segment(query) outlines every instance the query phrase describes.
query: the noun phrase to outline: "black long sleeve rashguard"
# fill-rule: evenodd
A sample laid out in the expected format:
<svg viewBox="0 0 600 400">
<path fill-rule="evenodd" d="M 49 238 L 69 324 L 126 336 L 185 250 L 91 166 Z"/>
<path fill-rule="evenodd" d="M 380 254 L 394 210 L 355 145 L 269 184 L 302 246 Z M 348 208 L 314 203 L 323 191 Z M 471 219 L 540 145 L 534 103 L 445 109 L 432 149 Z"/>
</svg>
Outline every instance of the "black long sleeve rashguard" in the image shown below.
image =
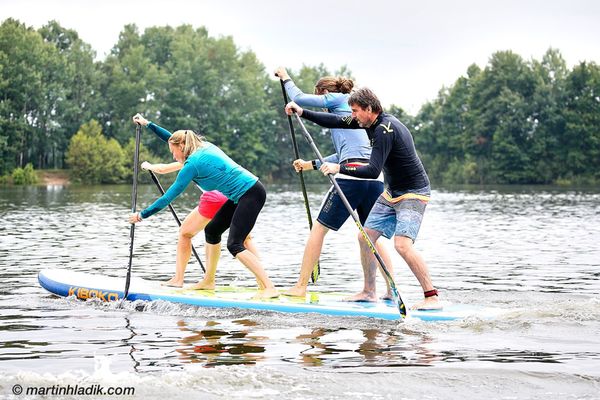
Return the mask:
<svg viewBox="0 0 600 400">
<path fill-rule="evenodd" d="M 429 180 L 422 163 L 416 152 L 412 136 L 408 128 L 392 115 L 381 113 L 370 127 L 365 129 L 370 140 L 372 150 L 369 163 L 363 166 L 345 165 L 340 165 L 340 173 L 361 178 L 376 179 L 383 169 L 385 185 L 391 196 L 395 197 L 411 190 L 422 189 L 429 185 Z M 350 116 L 341 116 L 333 114 L 312 111 L 303 109 L 302 117 L 324 127 L 331 128 L 339 128 L 356 129 L 360 128 L 358 122 Z"/>
</svg>

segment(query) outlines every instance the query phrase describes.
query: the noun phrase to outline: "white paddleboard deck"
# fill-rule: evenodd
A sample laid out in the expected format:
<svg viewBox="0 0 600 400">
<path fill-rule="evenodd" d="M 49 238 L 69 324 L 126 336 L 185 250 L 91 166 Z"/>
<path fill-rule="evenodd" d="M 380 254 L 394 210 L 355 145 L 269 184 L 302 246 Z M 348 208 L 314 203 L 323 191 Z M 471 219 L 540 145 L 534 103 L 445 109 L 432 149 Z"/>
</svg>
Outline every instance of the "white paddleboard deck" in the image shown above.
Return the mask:
<svg viewBox="0 0 600 400">
<path fill-rule="evenodd" d="M 310 292 L 304 298 L 284 296 L 272 299 L 256 299 L 257 289 L 233 287 L 218 287 L 214 290 L 196 290 L 175 288 L 163 286 L 159 282 L 133 277 L 131 282 L 127 300 L 133 301 L 138 300 L 148 301 L 161 300 L 203 307 L 235 308 L 300 313 L 316 313 L 340 316 L 359 316 L 395 320 L 401 319 L 395 301 L 381 301 L 376 303 L 360 302 L 348 302 L 343 300 L 349 294 Z M 46 269 L 39 272 L 38 277 L 41 286 L 50 292 L 63 297 L 75 296 L 80 299 L 97 298 L 104 301 L 120 301 L 124 294 L 125 279 L 122 278 L 57 269 Z M 431 321 L 444 321 L 462 319 L 473 317 L 487 319 L 495 317 L 500 310 L 469 305 L 451 304 L 440 310 L 424 311 L 408 310 L 408 317 Z"/>
</svg>

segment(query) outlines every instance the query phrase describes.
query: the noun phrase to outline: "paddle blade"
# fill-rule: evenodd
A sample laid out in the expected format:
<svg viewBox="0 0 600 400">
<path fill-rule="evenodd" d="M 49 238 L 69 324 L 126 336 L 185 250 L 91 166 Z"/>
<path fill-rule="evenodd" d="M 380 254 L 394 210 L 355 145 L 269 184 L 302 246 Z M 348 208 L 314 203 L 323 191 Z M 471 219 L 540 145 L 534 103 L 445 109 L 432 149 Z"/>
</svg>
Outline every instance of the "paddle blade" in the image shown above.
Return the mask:
<svg viewBox="0 0 600 400">
<path fill-rule="evenodd" d="M 407 313 L 405 304 L 404 303 L 398 291 L 395 287 L 392 287 L 392 292 L 397 302 L 398 307 L 399 311 L 400 314 L 403 319 L 406 318 Z"/>
<path fill-rule="evenodd" d="M 406 308 L 404 303 L 400 298 L 399 304 L 398 302 L 399 310 L 400 314 L 402 318 L 406 318 L 407 312 L 406 313 Z"/>
<path fill-rule="evenodd" d="M 314 285 L 318 280 L 320 276 L 320 265 L 318 261 L 314 266 L 312 271 L 311 274 L 311 280 Z"/>
</svg>

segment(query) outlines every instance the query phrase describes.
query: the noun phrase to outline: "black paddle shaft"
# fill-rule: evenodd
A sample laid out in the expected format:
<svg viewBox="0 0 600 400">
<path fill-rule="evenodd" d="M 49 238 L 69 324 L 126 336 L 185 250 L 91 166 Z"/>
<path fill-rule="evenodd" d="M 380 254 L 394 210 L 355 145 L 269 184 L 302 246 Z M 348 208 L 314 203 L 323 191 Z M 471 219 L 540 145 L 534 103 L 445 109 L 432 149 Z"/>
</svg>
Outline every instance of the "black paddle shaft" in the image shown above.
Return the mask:
<svg viewBox="0 0 600 400">
<path fill-rule="evenodd" d="M 154 172 L 148 169 L 148 171 L 153 181 L 157 187 L 162 196 L 165 194 L 164 188 L 163 188 Z M 168 206 L 171 213 L 179 226 L 183 225 L 182 224 L 180 219 L 176 213 L 172 205 L 170 203 Z M 203 264 L 194 246 L 192 244 L 192 251 L 195 257 L 200 265 L 203 272 L 206 272 Z"/>
<path fill-rule="evenodd" d="M 346 197 L 339 186 L 335 178 L 330 174 L 327 175 L 332 184 L 335 188 L 340 198 L 350 214 L 380 265 L 389 284 L 393 294 L 397 300 L 399 312 L 402 317 L 406 317 L 406 308 L 397 289 L 393 278 L 389 272 L 383 260 L 369 237 L 366 233 L 358 217 L 352 208 Z M 294 112 L 297 122 L 301 126 L 303 134 L 312 149 L 322 163 L 326 163 L 325 162 L 321 154 L 298 114 Z"/>
<path fill-rule="evenodd" d="M 141 132 L 141 126 L 137 123 L 136 125 L 135 146 L 133 168 L 133 181 L 131 206 L 131 212 L 135 214 L 137 207 L 137 186 L 139 167 L 139 156 Z M 123 299 L 126 299 L 128 295 L 130 285 L 133 254 L 134 245 L 135 225 L 133 222 L 130 228 L 130 237 L 129 260 Z"/>
<path fill-rule="evenodd" d="M 301 185 L 302 192 L 309 226 L 309 229 L 312 230 L 313 223 L 306 189 L 302 170 L 300 170 L 299 174 Z M 298 146 L 296 141 L 294 129 L 291 116 L 287 115 L 289 130 L 294 150 L 295 159 L 300 159 L 299 153 Z M 315 269 L 311 275 L 312 282 L 314 283 L 318 280 L 320 273 L 320 264 L 321 263 L 317 262 Z M 281 88 L 284 101 L 284 106 L 286 106 L 288 102 L 288 99 L 285 88 L 285 85 L 282 79 L 280 79 Z"/>
<path fill-rule="evenodd" d="M 306 212 L 308 217 L 308 221 L 310 229 L 312 229 L 312 223 L 313 225 L 308 199 L 307 193 L 303 176 L 302 169 L 299 174 Z M 299 153 L 298 146 L 296 141 L 295 134 L 291 117 L 287 116 L 290 134 L 294 151 L 295 159 L 300 159 Z M 288 100 L 284 85 L 283 80 L 280 80 L 284 102 L 284 106 L 288 104 Z"/>
</svg>

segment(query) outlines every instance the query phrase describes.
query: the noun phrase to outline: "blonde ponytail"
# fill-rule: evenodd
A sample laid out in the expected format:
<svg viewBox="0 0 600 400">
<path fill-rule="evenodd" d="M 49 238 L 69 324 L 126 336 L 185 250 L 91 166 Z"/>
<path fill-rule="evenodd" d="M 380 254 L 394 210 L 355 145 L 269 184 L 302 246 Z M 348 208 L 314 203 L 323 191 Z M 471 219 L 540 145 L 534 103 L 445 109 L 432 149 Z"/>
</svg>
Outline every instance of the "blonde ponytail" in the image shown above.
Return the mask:
<svg viewBox="0 0 600 400">
<path fill-rule="evenodd" d="M 183 149 L 182 150 L 185 161 L 188 157 L 200 148 L 203 147 L 204 139 L 203 137 L 196 134 L 191 130 L 178 130 L 172 134 L 172 135 L 169 139 L 169 143 L 176 145 L 182 145 Z"/>
</svg>

